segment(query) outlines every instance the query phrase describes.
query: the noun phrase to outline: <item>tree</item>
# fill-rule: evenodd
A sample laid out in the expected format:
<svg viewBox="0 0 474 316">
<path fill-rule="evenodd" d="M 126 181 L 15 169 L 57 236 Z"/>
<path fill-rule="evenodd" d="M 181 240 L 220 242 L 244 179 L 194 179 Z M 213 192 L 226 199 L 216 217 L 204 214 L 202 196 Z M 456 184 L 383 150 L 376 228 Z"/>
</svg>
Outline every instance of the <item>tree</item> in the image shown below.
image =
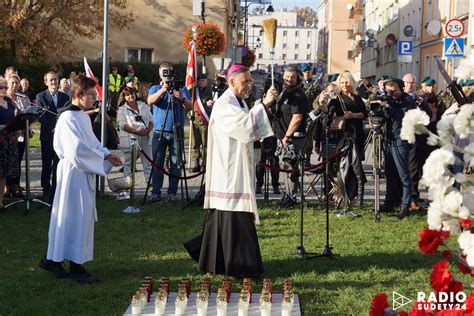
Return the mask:
<svg viewBox="0 0 474 316">
<path fill-rule="evenodd" d="M 305 25 L 309 26 L 312 25 L 316 25 L 317 21 L 317 13 L 312 8 L 308 7 L 295 7 L 292 11 L 292 12 L 296 12 L 298 16 L 302 17 L 304 19 Z"/>
<path fill-rule="evenodd" d="M 0 45 L 8 54 L 10 58 L 19 61 L 30 61 L 39 60 L 56 62 L 79 55 L 74 44 L 74 39 L 78 37 L 93 39 L 103 35 L 103 8 L 104 0 L 0 0 L 1 5 L 0 12 L 1 23 L 0 28 Z M 110 24 L 117 28 L 122 29 L 129 23 L 133 21 L 133 14 L 125 10 L 127 5 L 127 0 L 110 0 L 109 18 Z"/>
</svg>

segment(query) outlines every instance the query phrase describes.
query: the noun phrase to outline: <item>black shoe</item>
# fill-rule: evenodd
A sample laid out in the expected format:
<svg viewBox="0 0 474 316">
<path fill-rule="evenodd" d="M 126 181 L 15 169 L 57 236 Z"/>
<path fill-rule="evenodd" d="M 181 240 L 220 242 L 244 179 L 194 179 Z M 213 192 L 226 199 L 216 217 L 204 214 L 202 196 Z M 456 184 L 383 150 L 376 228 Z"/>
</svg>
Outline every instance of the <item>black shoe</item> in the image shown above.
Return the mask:
<svg viewBox="0 0 474 316">
<path fill-rule="evenodd" d="M 38 267 L 45 270 L 50 272 L 60 279 L 69 277 L 69 275 L 64 269 L 61 262 L 54 262 L 54 261 L 44 258 L 38 263 Z"/>
<path fill-rule="evenodd" d="M 274 187 L 273 190 L 273 194 L 281 194 L 279 187 Z"/>
<path fill-rule="evenodd" d="M 396 217 L 400 220 L 408 216 L 409 214 L 409 207 L 405 207 L 403 208 L 402 208 L 400 212 L 396 214 Z"/>
<path fill-rule="evenodd" d="M 260 187 L 256 187 L 255 194 L 262 194 L 262 188 Z"/>
<path fill-rule="evenodd" d="M 82 265 L 76 264 L 72 262 L 71 261 L 70 268 L 70 276 L 71 278 L 79 283 L 86 284 L 88 284 L 100 282 L 99 279 L 94 276 L 85 270 Z"/>
</svg>

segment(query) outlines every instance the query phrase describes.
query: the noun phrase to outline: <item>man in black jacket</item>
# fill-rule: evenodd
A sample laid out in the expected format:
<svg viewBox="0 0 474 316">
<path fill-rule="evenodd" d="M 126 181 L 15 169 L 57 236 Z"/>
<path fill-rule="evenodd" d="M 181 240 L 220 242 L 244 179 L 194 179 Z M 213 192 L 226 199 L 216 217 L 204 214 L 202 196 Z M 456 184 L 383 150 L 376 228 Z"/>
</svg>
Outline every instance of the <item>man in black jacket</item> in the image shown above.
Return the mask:
<svg viewBox="0 0 474 316">
<path fill-rule="evenodd" d="M 307 114 L 307 97 L 304 91 L 302 79 L 294 67 L 287 67 L 283 73 L 284 88 L 277 99 L 275 109 L 276 107 L 275 119 L 273 125 L 275 137 L 278 139 L 280 158 L 284 167 L 293 170 L 290 177 L 291 185 L 287 178 L 286 185 L 286 194 L 282 201 L 282 205 L 290 207 L 296 203 L 296 194 L 299 188 L 297 162 L 297 158 L 303 144 L 305 133 L 305 122 Z M 292 149 L 295 156 L 290 158 L 285 153 L 291 152 Z"/>
<path fill-rule="evenodd" d="M 66 94 L 58 91 L 59 85 L 58 75 L 53 71 L 49 71 L 44 76 L 44 82 L 47 87 L 47 89 L 36 95 L 36 104 L 47 111 L 40 117 L 39 121 L 41 124 L 40 134 L 42 163 L 41 184 L 43 191 L 42 199 L 51 202 L 53 201 L 56 182 L 56 170 L 58 159 L 54 151 L 53 145 L 54 129 L 56 124 L 58 109 L 64 106 L 69 100 L 69 96 Z"/>
<path fill-rule="evenodd" d="M 385 203 L 381 208 L 382 211 L 388 211 L 393 210 L 395 199 L 394 193 L 398 184 L 397 173 L 401 182 L 402 188 L 402 196 L 401 211 L 396 215 L 400 219 L 406 217 L 409 211 L 412 183 L 409 168 L 409 153 L 413 146 L 406 141 L 401 139 L 400 134 L 403 117 L 407 111 L 416 107 L 413 97 L 403 91 L 404 85 L 402 80 L 398 79 L 390 79 L 385 84 L 386 93 L 390 96 L 385 112 L 385 117 L 386 121 L 384 143 L 385 167 L 387 185 L 386 192 Z"/>
</svg>

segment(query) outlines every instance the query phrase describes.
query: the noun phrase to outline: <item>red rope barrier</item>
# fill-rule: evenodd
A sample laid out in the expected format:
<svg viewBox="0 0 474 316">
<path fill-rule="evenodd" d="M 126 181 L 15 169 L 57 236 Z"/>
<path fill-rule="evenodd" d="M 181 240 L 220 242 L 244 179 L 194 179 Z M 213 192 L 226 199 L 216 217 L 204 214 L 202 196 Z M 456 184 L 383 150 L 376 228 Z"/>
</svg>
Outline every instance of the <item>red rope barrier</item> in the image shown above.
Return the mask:
<svg viewBox="0 0 474 316">
<path fill-rule="evenodd" d="M 140 149 L 140 151 L 143 155 L 145 158 L 145 159 L 149 161 L 153 167 L 162 173 L 172 178 L 178 179 L 181 180 L 187 180 L 195 178 L 205 173 L 205 170 L 192 175 L 186 177 L 176 176 L 171 174 L 166 170 L 160 166 L 158 165 L 153 161 L 151 159 L 143 150 L 144 149 Z"/>
<path fill-rule="evenodd" d="M 312 171 L 326 164 L 328 160 L 329 161 L 332 161 L 338 158 L 342 153 L 342 151 L 337 152 L 327 160 L 324 160 L 319 163 L 315 165 L 312 165 L 304 169 L 305 172 L 310 171 Z M 265 162 L 259 161 L 258 165 L 263 167 L 269 169 L 274 172 L 291 173 L 294 171 L 300 170 L 298 169 L 283 169 L 263 163 Z"/>
</svg>

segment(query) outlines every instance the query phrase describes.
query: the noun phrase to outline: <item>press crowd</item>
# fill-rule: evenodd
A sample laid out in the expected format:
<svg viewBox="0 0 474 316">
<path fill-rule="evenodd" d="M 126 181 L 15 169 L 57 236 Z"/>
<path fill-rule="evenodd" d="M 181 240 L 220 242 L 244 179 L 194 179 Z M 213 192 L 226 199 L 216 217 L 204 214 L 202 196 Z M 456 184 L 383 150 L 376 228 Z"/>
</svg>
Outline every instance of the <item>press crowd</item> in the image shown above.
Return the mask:
<svg viewBox="0 0 474 316">
<path fill-rule="evenodd" d="M 336 206 L 336 211 L 355 205 L 363 206 L 366 180 L 363 162 L 371 166 L 371 161 L 366 157 L 367 139 L 371 129 L 370 122 L 373 117 L 379 117 L 383 123 L 381 127 L 384 170 L 387 188 L 381 211 L 391 212 L 400 206 L 396 216 L 401 219 L 409 215 L 411 210 L 418 210 L 423 203 L 419 194 L 419 182 L 424 162 L 434 147 L 427 145 L 423 136 L 418 136 L 413 146 L 399 137 L 404 113 L 416 107 L 426 112 L 430 118 L 428 129 L 436 133 L 436 124 L 447 110 L 457 104 L 449 91 L 438 91 L 436 80 L 426 77 L 419 81 L 414 74 L 406 74 L 400 79 L 382 75 L 374 82 L 364 79 L 357 82 L 349 71 L 316 79 L 311 64 L 305 64 L 298 67 L 289 66 L 276 75 L 273 84 L 280 93 L 274 104 L 268 104 L 274 135 L 253 145 L 261 163 L 256 166 L 255 193 L 263 193 L 266 168 L 271 166 L 269 184 L 273 194 L 282 195 L 279 205 L 291 209 L 297 202 L 300 189 L 299 168 L 302 160 L 306 169 L 310 170 L 314 161 L 320 162 L 340 152 L 338 158 L 330 163 L 328 192 L 336 192 L 330 197 Z M 113 66 L 108 78 L 108 88 L 106 148 L 123 150 L 125 158 L 123 170 L 125 177 L 131 173 L 131 145 L 133 136 L 142 151 L 139 155 L 146 180 L 150 177 L 152 166 L 146 156 L 153 157 L 155 163 L 168 170 L 171 175 L 165 199 L 171 203 L 176 201 L 179 179 L 184 167 L 181 163 L 183 154 L 176 136 L 176 126 L 183 127 L 186 119 L 191 122 L 191 172 L 206 172 L 207 124 L 193 103 L 190 93 L 185 87 L 174 87 L 175 77 L 172 64 L 164 63 L 159 67 L 160 82 L 148 88 L 142 85 L 132 65 L 128 66 L 125 74 L 121 75 L 117 66 Z M 70 82 L 79 75 L 75 71 L 62 80 L 54 70 L 44 74 L 45 90 L 37 94 L 30 91 L 28 78 L 21 77 L 16 67 L 8 67 L 0 79 L 0 185 L 0 212 L 5 212 L 3 197 L 24 198 L 24 189 L 20 186 L 21 162 L 24 157 L 26 136 L 24 130 L 12 132 L 5 128 L 15 117 L 31 106 L 39 106 L 46 111 L 39 117 L 41 150 L 41 176 L 42 200 L 53 202 L 56 182 L 55 170 L 58 162 L 53 146 L 54 129 L 57 117 L 71 100 Z M 216 81 L 211 82 L 205 75 L 199 75 L 197 87 L 204 111 L 210 116 L 214 102 L 226 89 L 225 72 L 216 74 Z M 155 204 L 162 202 L 163 173 L 153 170 L 151 194 L 148 203 Z M 87 111 L 95 134 L 100 139 L 100 103 L 97 99 L 94 107 Z M 273 81 L 268 77 L 260 91 L 255 87 L 245 101 L 250 109 L 271 85 Z M 474 100 L 474 79 L 460 82 L 465 95 Z M 280 173 L 281 169 L 290 169 L 290 173 Z M 376 107 L 380 113 L 373 113 Z"/>
</svg>

